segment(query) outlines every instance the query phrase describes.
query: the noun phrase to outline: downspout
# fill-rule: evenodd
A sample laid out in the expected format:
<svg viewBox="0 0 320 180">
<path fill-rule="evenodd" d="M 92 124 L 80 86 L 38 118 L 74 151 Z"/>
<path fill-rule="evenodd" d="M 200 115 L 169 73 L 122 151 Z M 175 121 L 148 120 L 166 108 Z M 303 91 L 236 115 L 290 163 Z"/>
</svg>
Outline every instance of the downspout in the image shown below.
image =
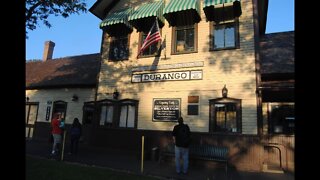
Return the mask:
<svg viewBox="0 0 320 180">
<path fill-rule="evenodd" d="M 260 33 L 259 10 L 259 2 L 262 3 L 266 1 L 266 5 L 268 2 L 268 0 L 252 0 L 253 6 L 253 16 L 254 36 L 254 42 L 255 46 L 254 50 L 255 56 L 255 61 L 256 81 L 256 91 L 257 113 L 257 118 L 258 134 L 260 141 L 261 144 L 259 160 L 258 161 L 261 166 L 260 165 L 260 170 L 263 170 L 265 161 L 264 160 L 264 151 L 263 140 L 264 142 L 263 133 L 263 129 L 262 108 L 262 92 L 259 88 L 261 85 L 261 77 L 260 56 L 260 48 L 259 44 L 260 40 L 260 34 L 264 34 L 265 29 L 262 29 L 263 33 Z M 263 13 L 266 14 L 267 12 Z M 261 8 L 261 3 L 260 6 Z"/>
<path fill-rule="evenodd" d="M 102 54 L 102 48 L 104 33 L 102 33 L 102 38 L 100 45 L 100 49 L 99 58 L 100 64 L 98 68 L 98 72 L 96 78 L 96 84 L 94 100 L 94 110 L 92 126 L 91 131 L 90 141 L 90 145 L 94 145 L 95 135 L 95 130 L 98 126 L 99 124 L 99 120 L 97 100 L 99 84 L 100 73 L 102 64 L 103 63 Z"/>
<path fill-rule="evenodd" d="M 260 40 L 259 18 L 259 13 L 258 8 L 259 10 L 258 0 L 252 0 L 253 6 L 253 11 L 254 35 L 254 39 L 255 49 L 254 47 L 255 53 L 255 61 L 256 81 L 256 90 L 257 110 L 257 122 L 258 130 L 258 134 L 262 139 L 263 132 L 263 128 L 262 109 L 262 96 L 261 91 L 259 88 L 261 84 L 261 78 L 260 59 L 260 48 L 259 44 Z"/>
</svg>

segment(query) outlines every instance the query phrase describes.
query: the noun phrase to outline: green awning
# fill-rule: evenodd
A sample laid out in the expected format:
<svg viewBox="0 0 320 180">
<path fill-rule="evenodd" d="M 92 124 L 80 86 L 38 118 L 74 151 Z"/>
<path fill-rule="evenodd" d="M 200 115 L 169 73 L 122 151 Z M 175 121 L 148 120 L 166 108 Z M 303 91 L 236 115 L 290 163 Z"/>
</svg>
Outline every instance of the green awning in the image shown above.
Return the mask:
<svg viewBox="0 0 320 180">
<path fill-rule="evenodd" d="M 238 17 L 240 16 L 242 12 L 241 9 L 241 5 L 240 0 L 204 0 L 203 10 L 204 10 L 206 17 L 208 21 L 215 21 L 223 19 L 224 18 L 218 17 L 223 13 L 225 13 L 227 16 L 231 14 L 232 17 Z M 215 7 L 218 10 L 216 11 L 215 12 Z"/>
<path fill-rule="evenodd" d="M 132 12 L 132 8 L 126 8 L 128 9 L 124 9 L 113 12 L 107 15 L 107 16 L 100 24 L 100 28 L 106 30 L 108 34 L 112 35 L 111 36 L 119 34 L 119 32 L 126 33 L 132 32 L 132 27 L 129 23 L 128 21 L 128 17 L 131 13 Z"/>
<path fill-rule="evenodd" d="M 200 8 L 198 0 L 171 0 L 168 5 L 164 8 L 163 13 L 163 15 L 167 20 L 171 26 L 184 25 L 197 23 L 201 20 L 200 13 Z"/>
<path fill-rule="evenodd" d="M 204 3 L 203 8 L 213 6 L 225 4 L 232 3 L 235 1 L 238 1 L 236 0 L 204 0 Z"/>
<path fill-rule="evenodd" d="M 163 16 L 164 3 L 163 0 L 159 1 L 142 5 L 134 11 L 133 12 L 128 18 L 129 23 L 133 26 L 139 31 L 149 31 L 153 24 L 155 19 L 156 19 L 157 17 L 159 26 L 161 29 L 164 25 L 165 20 Z"/>
</svg>

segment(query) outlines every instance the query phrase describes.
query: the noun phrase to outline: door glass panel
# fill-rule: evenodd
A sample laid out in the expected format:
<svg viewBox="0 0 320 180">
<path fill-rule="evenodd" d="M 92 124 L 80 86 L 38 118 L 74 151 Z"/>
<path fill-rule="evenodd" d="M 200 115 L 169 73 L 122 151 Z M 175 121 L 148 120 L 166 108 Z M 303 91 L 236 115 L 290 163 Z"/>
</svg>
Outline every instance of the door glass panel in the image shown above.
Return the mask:
<svg viewBox="0 0 320 180">
<path fill-rule="evenodd" d="M 30 105 L 26 105 L 25 118 L 25 122 L 27 125 L 28 117 L 29 109 Z"/>
<path fill-rule="evenodd" d="M 129 107 L 125 106 L 123 106 L 121 107 L 121 111 L 120 118 L 119 127 L 126 127 L 127 115 L 127 108 Z"/>
<path fill-rule="evenodd" d="M 102 106 L 101 108 L 100 121 L 100 125 L 104 125 L 105 121 L 106 113 L 106 106 Z"/>
<path fill-rule="evenodd" d="M 36 120 L 37 114 L 37 110 L 38 106 L 36 105 L 32 105 L 30 106 L 30 110 L 28 124 L 30 124 L 34 125 L 34 124 Z"/>
<path fill-rule="evenodd" d="M 135 113 L 135 106 L 129 105 L 128 108 L 129 106 L 128 117 L 128 123 L 127 127 L 134 127 Z"/>
<path fill-rule="evenodd" d="M 107 118 L 106 122 L 108 123 L 112 123 L 113 115 L 113 108 L 114 110 L 113 106 L 107 106 Z"/>
</svg>

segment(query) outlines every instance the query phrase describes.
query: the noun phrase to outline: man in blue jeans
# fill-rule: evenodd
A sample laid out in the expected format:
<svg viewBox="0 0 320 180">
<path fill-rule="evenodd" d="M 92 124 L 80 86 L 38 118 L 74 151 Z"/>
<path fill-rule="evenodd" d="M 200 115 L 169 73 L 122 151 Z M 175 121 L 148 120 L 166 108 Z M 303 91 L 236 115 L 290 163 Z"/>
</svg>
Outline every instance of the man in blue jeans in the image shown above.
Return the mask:
<svg viewBox="0 0 320 180">
<path fill-rule="evenodd" d="M 183 123 L 183 118 L 179 116 L 178 121 L 179 125 L 175 125 L 172 133 L 173 139 L 175 146 L 175 156 L 176 172 L 179 174 L 181 174 L 181 167 L 180 162 L 182 156 L 183 162 L 183 168 L 182 170 L 183 174 L 187 174 L 188 170 L 189 160 L 189 155 L 190 135 L 190 129 L 188 125 Z"/>
</svg>

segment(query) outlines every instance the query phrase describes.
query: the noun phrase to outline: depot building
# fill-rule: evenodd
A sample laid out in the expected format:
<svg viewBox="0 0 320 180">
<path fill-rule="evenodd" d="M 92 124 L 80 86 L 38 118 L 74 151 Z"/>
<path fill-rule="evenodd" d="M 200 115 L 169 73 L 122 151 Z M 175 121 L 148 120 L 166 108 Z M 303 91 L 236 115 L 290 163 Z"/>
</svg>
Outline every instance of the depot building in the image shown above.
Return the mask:
<svg viewBox="0 0 320 180">
<path fill-rule="evenodd" d="M 98 0 L 89 11 L 101 20 L 99 27 L 102 33 L 101 52 L 93 55 L 52 59 L 37 63 L 44 67 L 54 64 L 63 76 L 56 71 L 51 78 L 27 84 L 27 108 L 36 109 L 33 114 L 28 111 L 27 115 L 29 139 L 46 139 L 50 124 L 52 114 L 56 112 L 64 113 L 67 125 L 71 124 L 74 117 L 79 118 L 85 128 L 84 141 L 87 145 L 131 150 L 139 153 L 141 149 L 141 136 L 145 138 L 146 153 L 150 153 L 152 148 L 157 147 L 161 150 L 172 141 L 171 132 L 179 117 L 182 116 L 191 129 L 193 144 L 210 144 L 229 147 L 229 163 L 241 170 L 264 171 L 266 164 L 277 167 L 281 170 L 294 171 L 294 110 L 293 89 L 294 79 L 293 32 L 265 34 L 268 0 L 246 0 L 188 0 L 182 1 L 176 0 L 161 1 Z M 143 43 L 155 21 L 159 24 L 161 40 L 150 46 L 137 57 Z M 49 42 L 47 50 L 52 54 L 53 49 Z M 72 72 L 71 67 L 82 70 Z M 36 69 L 30 64 L 27 68 Z M 93 63 L 88 66 L 84 63 Z M 27 70 L 27 83 L 29 76 Z"/>
</svg>

